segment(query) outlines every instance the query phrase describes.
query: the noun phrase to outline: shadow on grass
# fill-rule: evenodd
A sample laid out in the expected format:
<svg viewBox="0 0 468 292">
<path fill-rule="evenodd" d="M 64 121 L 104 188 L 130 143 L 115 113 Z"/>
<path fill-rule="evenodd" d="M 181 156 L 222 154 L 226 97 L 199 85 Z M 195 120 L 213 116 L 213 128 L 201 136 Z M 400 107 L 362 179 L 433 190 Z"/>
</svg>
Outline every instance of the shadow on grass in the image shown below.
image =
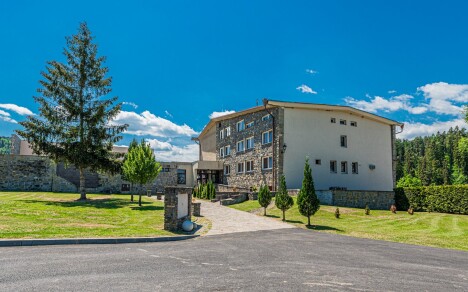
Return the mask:
<svg viewBox="0 0 468 292">
<path fill-rule="evenodd" d="M 132 210 L 141 211 L 153 211 L 164 210 L 164 207 L 162 206 L 140 206 L 142 207 L 136 206 L 132 206 L 131 208 Z"/>
<path fill-rule="evenodd" d="M 22 202 L 29 203 L 40 203 L 49 206 L 72 207 L 89 207 L 101 209 L 117 209 L 131 206 L 129 207 L 135 208 L 133 207 L 139 203 L 137 202 L 132 202 L 129 200 L 110 198 L 104 198 L 102 199 L 89 199 L 85 201 L 59 201 L 37 200 L 21 200 Z M 150 207 L 159 208 L 163 209 L 163 207 L 151 206 L 146 206 L 138 207 L 138 206 L 134 209 L 141 208 Z M 149 202 L 142 202 L 142 205 L 147 205 L 152 204 Z"/>
</svg>

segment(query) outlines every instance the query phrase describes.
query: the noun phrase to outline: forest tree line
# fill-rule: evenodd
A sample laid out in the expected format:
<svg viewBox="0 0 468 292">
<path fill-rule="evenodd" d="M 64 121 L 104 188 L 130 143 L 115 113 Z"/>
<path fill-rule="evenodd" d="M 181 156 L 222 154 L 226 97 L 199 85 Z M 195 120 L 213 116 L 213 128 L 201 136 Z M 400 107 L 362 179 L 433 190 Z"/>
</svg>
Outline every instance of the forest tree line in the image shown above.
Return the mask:
<svg viewBox="0 0 468 292">
<path fill-rule="evenodd" d="M 11 144 L 10 138 L 6 137 L 0 137 L 0 154 L 10 154 L 10 150 Z"/>
<path fill-rule="evenodd" d="M 401 187 L 410 186 L 444 185 L 461 184 L 468 184 L 468 134 L 465 128 L 451 128 L 446 132 L 439 132 L 431 136 L 421 137 L 417 137 L 411 140 L 396 140 L 397 160 L 397 186 Z"/>
</svg>

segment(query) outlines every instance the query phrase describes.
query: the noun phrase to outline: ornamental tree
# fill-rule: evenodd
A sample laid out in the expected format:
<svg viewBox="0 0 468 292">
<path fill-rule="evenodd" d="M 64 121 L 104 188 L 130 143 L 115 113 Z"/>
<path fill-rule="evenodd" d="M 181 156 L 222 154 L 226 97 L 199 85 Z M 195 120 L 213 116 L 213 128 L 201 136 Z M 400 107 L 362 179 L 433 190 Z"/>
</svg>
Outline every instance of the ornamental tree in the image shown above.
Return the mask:
<svg viewBox="0 0 468 292">
<path fill-rule="evenodd" d="M 39 105 L 39 115 L 29 116 L 27 120 L 20 123 L 24 129 L 16 132 L 31 144 L 34 153 L 47 156 L 55 161 L 73 165 L 79 170 L 80 176 L 79 188 L 80 192 L 80 200 L 86 200 L 84 171 L 88 168 L 94 171 L 100 170 L 115 173 L 119 172 L 121 164 L 112 152 L 113 144 L 122 139 L 120 135 L 129 125 L 110 124 L 121 110 L 121 104 L 115 104 L 118 97 L 109 97 L 112 78 L 107 76 L 108 68 L 104 66 L 105 57 L 98 56 L 97 45 L 93 42 L 94 38 L 85 23 L 81 23 L 77 34 L 66 38 L 66 47 L 63 52 L 66 62 L 52 61 L 47 62 L 46 71 L 41 73 L 43 78 L 40 82 L 39 95 L 33 98 Z"/>
<path fill-rule="evenodd" d="M 127 154 L 125 161 L 123 164 L 122 169 L 126 178 L 132 183 L 136 183 L 140 185 L 139 200 L 139 206 L 141 206 L 141 198 L 142 194 L 143 186 L 157 178 L 162 168 L 160 164 L 156 161 L 154 153 L 149 144 L 142 140 L 140 144 L 131 148 Z"/>
<path fill-rule="evenodd" d="M 258 197 L 258 201 L 261 207 L 262 206 L 264 209 L 264 216 L 266 216 L 266 210 L 267 208 L 270 204 L 272 200 L 271 194 L 268 187 L 266 185 L 262 185 L 259 190 Z"/>
<path fill-rule="evenodd" d="M 301 189 L 300 190 L 297 199 L 298 209 L 300 213 L 308 218 L 308 222 L 307 226 L 310 226 L 310 217 L 318 211 L 320 207 L 320 202 L 316 194 L 312 175 L 312 171 L 310 167 L 308 158 L 306 158 L 304 169 L 304 176 Z"/>
<path fill-rule="evenodd" d="M 293 198 L 288 194 L 287 189 L 285 177 L 286 176 L 282 175 L 280 180 L 280 184 L 278 192 L 276 193 L 275 202 L 276 207 L 282 211 L 283 216 L 282 221 L 285 221 L 285 212 L 293 206 L 294 204 Z"/>
</svg>

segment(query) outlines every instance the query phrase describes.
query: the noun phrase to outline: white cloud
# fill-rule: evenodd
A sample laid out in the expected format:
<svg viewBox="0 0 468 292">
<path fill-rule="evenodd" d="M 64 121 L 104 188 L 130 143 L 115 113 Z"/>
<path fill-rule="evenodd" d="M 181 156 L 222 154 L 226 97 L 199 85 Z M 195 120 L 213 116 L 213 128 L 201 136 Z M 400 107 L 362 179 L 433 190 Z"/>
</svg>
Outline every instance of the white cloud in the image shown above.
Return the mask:
<svg viewBox="0 0 468 292">
<path fill-rule="evenodd" d="M 2 110 L 0 110 L 0 115 L 9 117 L 10 115 L 11 114 Z"/>
<path fill-rule="evenodd" d="M 14 124 L 18 123 L 17 121 L 11 118 L 6 116 L 0 115 L 0 120 L 3 121 L 12 123 L 16 123 Z"/>
<path fill-rule="evenodd" d="M 139 108 L 138 107 L 138 105 L 132 102 L 122 102 L 123 105 L 128 105 L 134 108 L 135 109 Z"/>
<path fill-rule="evenodd" d="M 14 104 L 0 104 L 0 108 L 1 108 L 12 111 L 20 115 L 33 115 L 33 112 L 28 109 L 29 108 L 19 106 Z"/>
<path fill-rule="evenodd" d="M 186 162 L 191 162 L 199 160 L 199 146 L 196 144 L 188 144 L 190 145 L 180 146 L 171 145 L 171 148 L 167 150 L 155 150 L 155 155 L 157 160 L 167 162 L 171 161 Z"/>
<path fill-rule="evenodd" d="M 166 110 L 165 111 L 166 116 L 173 118 L 171 117 L 173 117 L 171 113 Z"/>
<path fill-rule="evenodd" d="M 319 72 L 318 71 L 311 69 L 306 69 L 306 72 L 311 74 L 315 74 Z"/>
<path fill-rule="evenodd" d="M 389 90 L 388 92 L 389 94 L 393 94 L 397 92 L 396 90 Z"/>
<path fill-rule="evenodd" d="M 227 115 L 234 113 L 236 112 L 233 110 L 227 110 L 220 112 L 216 112 L 216 111 L 210 114 L 209 117 L 211 119 Z"/>
<path fill-rule="evenodd" d="M 374 113 L 380 110 L 387 112 L 394 112 L 400 110 L 404 110 L 409 112 L 413 114 L 421 114 L 427 112 L 427 106 L 423 105 L 415 106 L 411 106 L 410 102 L 413 98 L 413 96 L 405 94 L 395 96 L 388 99 L 379 96 L 371 97 L 369 95 L 370 101 L 360 100 L 355 99 L 351 97 L 346 97 L 345 101 L 347 104 L 362 110 Z"/>
<path fill-rule="evenodd" d="M 468 103 L 468 84 L 449 84 L 445 82 L 438 82 L 436 83 L 428 84 L 417 88 L 417 90 L 423 93 L 426 99 L 429 99 L 429 109 L 434 112 L 441 114 L 454 115 L 460 115 L 462 111 L 462 107 L 459 103 Z"/>
<path fill-rule="evenodd" d="M 156 139 L 147 139 L 146 142 L 148 142 L 151 148 L 156 151 L 166 151 L 171 150 L 173 149 L 173 145 L 168 142 L 163 142 Z"/>
<path fill-rule="evenodd" d="M 297 87 L 296 89 L 302 92 L 303 93 L 313 94 L 317 94 L 317 92 L 313 90 L 313 89 L 308 86 L 304 84 L 301 84 L 303 85 Z"/>
<path fill-rule="evenodd" d="M 167 137 L 190 136 L 199 134 L 186 124 L 182 125 L 178 125 L 166 119 L 157 116 L 148 111 L 145 111 L 140 114 L 135 112 L 121 111 L 114 120 L 113 123 L 118 124 L 129 124 L 129 129 L 124 133 L 142 136 L 146 135 L 156 137 Z"/>
<path fill-rule="evenodd" d="M 426 136 L 434 134 L 438 132 L 448 131 L 452 127 L 466 128 L 466 124 L 463 118 L 456 119 L 442 122 L 438 121 L 431 124 L 426 124 L 418 122 L 414 123 L 410 122 L 405 123 L 404 129 L 402 133 L 398 134 L 398 138 L 411 139 L 418 136 Z"/>
</svg>

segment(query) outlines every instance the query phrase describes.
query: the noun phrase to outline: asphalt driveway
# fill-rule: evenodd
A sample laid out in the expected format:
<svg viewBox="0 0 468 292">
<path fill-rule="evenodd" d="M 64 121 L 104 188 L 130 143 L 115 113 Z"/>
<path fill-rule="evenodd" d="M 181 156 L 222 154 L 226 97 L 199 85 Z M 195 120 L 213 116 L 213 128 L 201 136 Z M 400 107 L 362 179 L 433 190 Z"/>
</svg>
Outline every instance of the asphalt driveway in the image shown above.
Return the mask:
<svg viewBox="0 0 468 292">
<path fill-rule="evenodd" d="M 137 290 L 156 291 L 223 291 L 227 290 L 264 291 L 342 290 L 347 291 L 464 291 L 468 291 L 468 253 L 466 252 L 355 238 L 315 232 L 296 228 L 207 236 L 188 241 L 135 244 L 22 247 L 0 247 L 0 291 L 133 291 Z"/>
</svg>

